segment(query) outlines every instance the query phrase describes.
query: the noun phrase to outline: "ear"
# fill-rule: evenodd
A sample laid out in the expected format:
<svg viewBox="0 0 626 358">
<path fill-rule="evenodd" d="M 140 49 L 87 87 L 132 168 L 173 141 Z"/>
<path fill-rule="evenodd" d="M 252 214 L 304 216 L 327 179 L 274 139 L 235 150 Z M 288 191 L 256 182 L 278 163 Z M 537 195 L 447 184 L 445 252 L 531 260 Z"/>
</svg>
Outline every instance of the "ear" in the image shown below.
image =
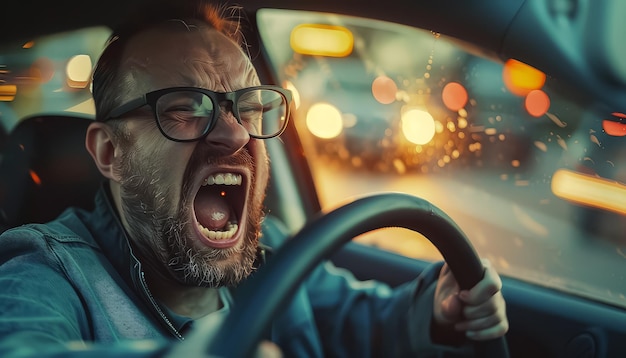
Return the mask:
<svg viewBox="0 0 626 358">
<path fill-rule="evenodd" d="M 115 156 L 117 148 L 113 140 L 112 132 L 110 127 L 104 123 L 95 121 L 89 124 L 86 134 L 85 145 L 87 150 L 90 154 L 100 172 L 107 178 L 117 181 L 120 180 L 113 168 L 113 164 L 115 160 Z"/>
</svg>

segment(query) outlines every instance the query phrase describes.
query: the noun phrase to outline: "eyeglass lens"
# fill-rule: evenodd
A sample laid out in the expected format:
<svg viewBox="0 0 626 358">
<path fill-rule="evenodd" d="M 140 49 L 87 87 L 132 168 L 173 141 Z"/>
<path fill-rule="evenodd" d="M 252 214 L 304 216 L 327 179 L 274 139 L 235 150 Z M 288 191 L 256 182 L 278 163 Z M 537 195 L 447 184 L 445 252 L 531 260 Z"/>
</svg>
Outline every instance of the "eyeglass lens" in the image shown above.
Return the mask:
<svg viewBox="0 0 626 358">
<path fill-rule="evenodd" d="M 156 103 L 156 113 L 161 129 L 172 138 L 182 140 L 196 139 L 204 136 L 211 126 L 211 122 L 219 118 L 214 118 L 216 105 L 208 95 L 200 92 L 186 90 L 182 91 L 170 92 L 159 97 Z M 241 123 L 253 137 L 271 137 L 281 132 L 287 121 L 287 102 L 280 92 L 269 89 L 254 89 L 245 92 L 239 96 L 234 105 L 233 111 Z"/>
</svg>

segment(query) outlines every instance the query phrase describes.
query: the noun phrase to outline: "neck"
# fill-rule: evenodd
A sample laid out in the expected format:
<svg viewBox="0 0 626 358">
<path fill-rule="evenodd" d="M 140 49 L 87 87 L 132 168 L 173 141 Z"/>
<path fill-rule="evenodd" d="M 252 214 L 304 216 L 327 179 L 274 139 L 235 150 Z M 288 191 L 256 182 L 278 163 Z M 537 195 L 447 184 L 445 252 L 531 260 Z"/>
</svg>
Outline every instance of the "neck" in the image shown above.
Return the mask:
<svg viewBox="0 0 626 358">
<path fill-rule="evenodd" d="M 157 275 L 150 274 L 146 271 L 146 279 L 151 292 L 156 298 L 174 312 L 192 319 L 197 319 L 216 311 L 222 307 L 218 289 L 214 288 L 187 286 L 181 284 Z"/>
<path fill-rule="evenodd" d="M 223 306 L 221 302 L 218 289 L 205 287 L 187 286 L 179 283 L 172 278 L 159 273 L 152 265 L 153 262 L 142 257 L 142 251 L 135 246 L 129 235 L 129 244 L 133 247 L 133 251 L 142 264 L 149 290 L 153 296 L 175 313 L 192 319 L 196 319 L 207 315 L 218 310 Z M 119 185 L 115 185 L 112 181 L 110 188 L 117 212 L 125 230 L 127 232 L 129 226 L 122 209 L 120 199 Z"/>
</svg>

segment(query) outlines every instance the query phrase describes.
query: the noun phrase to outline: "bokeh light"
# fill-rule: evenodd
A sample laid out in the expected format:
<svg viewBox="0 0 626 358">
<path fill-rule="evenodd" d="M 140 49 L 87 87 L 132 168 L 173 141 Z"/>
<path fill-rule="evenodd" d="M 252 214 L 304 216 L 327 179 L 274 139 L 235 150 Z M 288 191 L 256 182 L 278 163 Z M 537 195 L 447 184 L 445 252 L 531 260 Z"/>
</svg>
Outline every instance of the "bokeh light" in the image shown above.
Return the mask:
<svg viewBox="0 0 626 358">
<path fill-rule="evenodd" d="M 525 104 L 525 108 L 529 114 L 535 117 L 540 117 L 544 115 L 549 110 L 550 106 L 550 99 L 548 95 L 544 91 L 540 90 L 534 90 L 529 92 L 525 99 L 524 106 Z"/>
<path fill-rule="evenodd" d="M 379 76 L 374 79 L 372 86 L 372 93 L 375 99 L 379 102 L 383 104 L 390 104 L 396 100 L 396 94 L 398 89 L 396 83 L 390 78 L 386 76 Z"/>
<path fill-rule="evenodd" d="M 343 125 L 341 112 L 333 105 L 326 103 L 316 103 L 309 108 L 306 117 L 306 123 L 307 127 L 312 134 L 320 138 L 327 139 L 336 137 L 341 133 Z"/>
<path fill-rule="evenodd" d="M 407 140 L 415 144 L 422 145 L 426 144 L 432 140 L 436 131 L 435 121 L 431 114 L 424 110 L 418 109 L 410 109 L 402 113 L 401 119 L 402 131 L 403 134 Z"/>
<path fill-rule="evenodd" d="M 14 100 L 17 93 L 17 86 L 13 84 L 0 84 L 0 101 L 2 101 L 9 102 Z"/>
<path fill-rule="evenodd" d="M 519 96 L 526 96 L 533 90 L 541 89 L 545 83 L 546 79 L 546 75 L 539 70 L 522 62 L 512 59 L 510 59 L 505 62 L 503 69 L 503 74 L 502 74 L 504 83 L 507 89 L 512 93 Z"/>
<path fill-rule="evenodd" d="M 29 175 L 30 173 L 31 178 L 36 185 L 40 186 L 42 182 L 40 176 L 34 171 L 33 170 L 29 170 Z"/>
<path fill-rule="evenodd" d="M 615 212 L 615 213 L 626 215 L 626 186 L 618 182 L 584 173 L 572 171 L 567 169 L 559 169 L 552 176 L 551 188 L 554 195 L 563 199 L 583 205 Z"/>
<path fill-rule="evenodd" d="M 602 125 L 603 130 L 609 135 L 619 137 L 626 136 L 626 124 L 621 123 L 609 120 L 603 120 Z"/>
<path fill-rule="evenodd" d="M 317 24 L 300 24 L 293 29 L 290 36 L 290 44 L 294 52 L 307 55 L 335 57 L 343 57 L 347 56 L 352 52 L 354 44 L 354 37 L 351 31 L 344 27 L 331 25 Z"/>
<path fill-rule="evenodd" d="M 45 83 L 49 81 L 53 78 L 55 72 L 54 65 L 53 61 L 46 57 L 42 57 L 33 62 L 30 68 L 29 73 L 30 71 L 30 76 L 37 80 L 37 81 L 41 83 Z"/>
<path fill-rule="evenodd" d="M 74 56 L 69 60 L 66 67 L 67 83 L 70 88 L 86 88 L 90 81 L 91 74 L 92 68 L 92 62 L 90 56 L 82 54 Z"/>
<path fill-rule="evenodd" d="M 464 86 L 457 82 L 451 82 L 446 84 L 442 92 L 442 99 L 445 106 L 449 109 L 453 111 L 457 111 L 465 107 L 468 100 L 468 95 L 467 91 Z"/>
</svg>

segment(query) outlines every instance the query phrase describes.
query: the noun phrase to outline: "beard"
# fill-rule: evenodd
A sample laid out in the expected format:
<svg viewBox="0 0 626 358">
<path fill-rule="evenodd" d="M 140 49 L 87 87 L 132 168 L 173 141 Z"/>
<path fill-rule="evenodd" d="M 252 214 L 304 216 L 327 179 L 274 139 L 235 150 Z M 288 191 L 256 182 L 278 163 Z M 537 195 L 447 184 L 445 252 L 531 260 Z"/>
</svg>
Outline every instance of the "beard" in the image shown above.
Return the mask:
<svg viewBox="0 0 626 358">
<path fill-rule="evenodd" d="M 243 245 L 226 249 L 216 249 L 195 244 L 191 225 L 195 225 L 191 209 L 195 194 L 189 191 L 192 175 L 202 165 L 209 163 L 213 165 L 245 165 L 254 174 L 254 160 L 245 149 L 235 156 L 227 158 L 213 158 L 208 161 L 208 154 L 199 149 L 195 151 L 184 175 L 184 181 L 180 198 L 176 198 L 171 189 L 160 181 L 169 169 L 156 159 L 159 155 L 140 156 L 138 152 L 127 148 L 120 164 L 122 210 L 127 218 L 131 246 L 146 269 L 161 279 L 170 280 L 189 286 L 210 287 L 235 286 L 252 273 L 256 257 L 261 225 L 264 216 L 263 209 L 264 194 L 253 196 L 256 185 L 262 185 L 264 190 L 256 192 L 264 193 L 267 183 L 257 183 L 254 177 L 250 178 L 251 183 L 248 195 L 248 212 Z M 173 210 L 172 203 L 181 203 Z"/>
</svg>

